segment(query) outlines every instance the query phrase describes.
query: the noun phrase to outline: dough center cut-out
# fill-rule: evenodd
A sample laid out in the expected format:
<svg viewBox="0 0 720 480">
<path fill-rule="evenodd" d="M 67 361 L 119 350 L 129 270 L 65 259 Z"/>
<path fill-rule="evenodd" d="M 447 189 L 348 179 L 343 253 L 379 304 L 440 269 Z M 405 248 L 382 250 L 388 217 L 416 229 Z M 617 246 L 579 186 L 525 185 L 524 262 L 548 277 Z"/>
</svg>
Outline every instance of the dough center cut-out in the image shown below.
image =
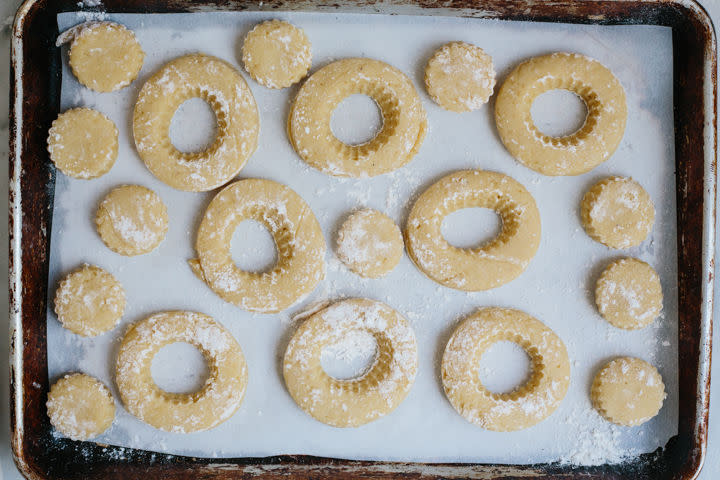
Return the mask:
<svg viewBox="0 0 720 480">
<path fill-rule="evenodd" d="M 580 131 L 585 123 L 589 113 L 586 103 L 577 93 L 563 89 L 552 89 L 537 96 L 531 106 L 531 117 L 536 128 L 542 133 L 551 137 L 560 138 L 572 135 Z"/>
<path fill-rule="evenodd" d="M 175 342 L 161 348 L 154 357 L 151 363 L 151 375 L 153 380 L 159 388 L 168 393 L 189 394 L 200 391 L 206 383 L 210 373 L 207 362 L 204 356 L 194 345 L 184 342 Z"/>
<path fill-rule="evenodd" d="M 342 100 L 333 111 L 330 124 L 333 135 L 339 140 L 347 145 L 354 146 L 365 144 L 373 140 L 383 128 L 382 112 L 374 99 L 367 95 L 361 94 L 353 94 Z"/>
<path fill-rule="evenodd" d="M 217 117 L 212 107 L 203 99 L 199 97 L 192 97 L 181 104 L 172 117 L 169 129 L 169 135 L 172 145 L 179 151 L 186 154 L 200 153 L 209 149 L 216 141 L 218 130 Z"/>
<path fill-rule="evenodd" d="M 355 330 L 349 332 L 338 341 L 323 347 L 321 354 L 321 365 L 325 373 L 337 380 L 354 380 L 362 377 L 371 369 L 377 359 L 378 353 L 377 341 L 373 335 L 365 331 Z"/>
<path fill-rule="evenodd" d="M 278 255 L 277 246 L 272 235 L 265 225 L 258 221 L 250 219 L 241 222 L 234 231 L 231 241 L 231 252 L 232 258 L 238 268 L 246 272 L 261 273 L 267 272 L 273 269 L 277 265 L 278 259 Z"/>
<path fill-rule="evenodd" d="M 521 387 L 527 383 L 532 372 L 532 362 L 526 351 L 517 343 L 505 340 L 501 340 L 490 346 L 481 356 L 479 364 L 479 380 L 486 389 L 495 394 L 508 394 Z"/>
<path fill-rule="evenodd" d="M 501 233 L 502 227 L 502 219 L 494 210 L 486 208 L 474 207 L 469 207 L 458 210 L 449 214 L 443 219 L 441 227 L 441 232 L 444 239 L 451 245 L 457 248 L 477 248 L 491 241 Z"/>
</svg>

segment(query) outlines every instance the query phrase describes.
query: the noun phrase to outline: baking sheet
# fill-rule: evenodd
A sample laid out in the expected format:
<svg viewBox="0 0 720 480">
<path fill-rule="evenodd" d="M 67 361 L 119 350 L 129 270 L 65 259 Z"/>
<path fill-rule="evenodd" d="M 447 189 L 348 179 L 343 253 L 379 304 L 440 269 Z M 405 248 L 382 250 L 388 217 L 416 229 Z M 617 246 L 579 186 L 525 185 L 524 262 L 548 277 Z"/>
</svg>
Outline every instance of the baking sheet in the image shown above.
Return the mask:
<svg viewBox="0 0 720 480">
<path fill-rule="evenodd" d="M 228 421 L 212 431 L 183 435 L 160 432 L 132 417 L 119 405 L 115 425 L 96 441 L 177 454 L 213 457 L 308 454 L 357 459 L 424 461 L 525 463 L 555 461 L 588 464 L 611 462 L 664 445 L 677 429 L 678 408 L 677 355 L 676 223 L 672 107 L 672 64 L 671 31 L 663 27 L 631 26 L 580 26 L 505 22 L 475 19 L 337 14 L 227 12 L 165 15 L 100 15 L 133 28 L 147 55 L 139 79 L 122 92 L 99 94 L 80 87 L 63 60 L 62 109 L 85 105 L 100 110 L 114 120 L 120 131 L 120 157 L 109 174 L 89 182 L 57 175 L 51 247 L 50 301 L 60 277 L 83 262 L 96 264 L 114 273 L 126 289 L 128 304 L 120 327 L 96 339 L 84 339 L 61 328 L 52 311 L 48 310 L 48 361 L 51 381 L 66 371 L 83 371 L 102 379 L 119 398 L 113 382 L 114 355 L 126 325 L 165 309 L 190 309 L 210 314 L 229 328 L 241 344 L 249 367 L 249 386 L 241 409 Z M 523 183 L 535 198 L 541 213 L 543 231 L 540 249 L 525 273 L 513 282 L 489 292 L 462 293 L 439 286 L 420 273 L 405 255 L 398 268 L 382 280 L 364 280 L 345 270 L 329 247 L 327 277 L 307 299 L 288 311 L 274 315 L 250 314 L 222 301 L 192 274 L 185 260 L 192 258 L 196 226 L 213 193 L 196 194 L 176 191 L 154 178 L 135 153 L 130 125 L 134 102 L 143 81 L 166 61 L 191 51 L 210 53 L 237 65 L 240 41 L 255 23 L 272 17 L 288 20 L 304 29 L 313 44 L 313 71 L 333 60 L 353 55 L 383 59 L 407 73 L 417 86 L 428 113 L 429 134 L 418 156 L 407 166 L 391 174 L 368 180 L 336 179 L 309 168 L 293 152 L 284 131 L 290 101 L 298 86 L 280 91 L 266 89 L 246 77 L 258 103 L 261 119 L 260 146 L 239 176 L 270 178 L 289 185 L 308 201 L 319 220 L 331 248 L 338 225 L 350 211 L 362 206 L 383 210 L 402 225 L 412 199 L 443 174 L 457 169 L 480 168 L 503 172 Z M 612 159 L 589 173 L 575 178 L 546 178 L 520 165 L 505 151 L 495 131 L 491 103 L 475 113 L 458 114 L 444 111 L 430 101 L 421 85 L 424 63 L 435 48 L 451 39 L 477 43 L 493 56 L 500 84 L 512 67 L 525 58 L 555 51 L 574 51 L 594 57 L 613 70 L 626 89 L 629 115 L 624 140 Z M 390 415 L 358 429 L 336 429 L 315 421 L 296 406 L 284 388 L 280 360 L 293 329 L 292 316 L 311 303 L 362 295 L 386 302 L 408 317 L 417 335 L 420 365 L 415 385 L 406 400 Z M 444 344 L 457 322 L 478 307 L 496 305 L 523 309 L 551 327 L 566 343 L 572 366 L 571 388 L 561 406 L 549 419 L 530 429 L 509 433 L 487 432 L 466 422 L 452 408 L 442 393 L 438 366 Z M 651 237 L 639 247 L 622 252 L 610 250 L 588 238 L 579 223 L 578 204 L 585 190 L 598 179 L 613 174 L 633 176 L 648 190 L 656 205 L 656 223 Z M 592 376 L 604 362 L 617 355 L 636 355 L 656 365 L 665 380 L 668 397 L 658 417 L 639 428 L 615 427 L 601 419 L 591 408 L 588 392 Z M 95 232 L 93 220 L 97 203 L 114 185 L 134 182 L 156 190 L 169 208 L 170 227 L 166 240 L 155 252 L 127 259 L 107 250 Z M 596 277 L 609 261 L 625 254 L 642 258 L 659 271 L 665 295 L 663 316 L 644 331 L 624 332 L 609 326 L 595 311 L 592 292 Z M 161 378 L 176 375 L 178 385 L 192 385 L 198 358 L 182 364 L 187 350 L 177 349 L 153 370 Z M 65 13 L 58 16 L 60 31 L 86 19 L 88 14 Z M 178 127 L 178 137 L 188 136 L 198 128 L 194 121 Z M 493 368 L 502 373 L 502 360 Z"/>
</svg>

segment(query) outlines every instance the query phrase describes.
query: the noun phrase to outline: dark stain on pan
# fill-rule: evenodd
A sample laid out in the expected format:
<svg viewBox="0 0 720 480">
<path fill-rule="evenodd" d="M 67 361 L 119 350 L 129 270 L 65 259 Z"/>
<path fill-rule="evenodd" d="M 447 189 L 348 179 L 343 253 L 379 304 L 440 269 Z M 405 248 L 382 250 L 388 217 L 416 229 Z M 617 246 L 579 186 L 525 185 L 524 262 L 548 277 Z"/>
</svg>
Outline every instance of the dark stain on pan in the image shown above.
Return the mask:
<svg viewBox="0 0 720 480">
<path fill-rule="evenodd" d="M 21 67 L 23 78 L 11 87 L 10 178 L 10 203 L 20 202 L 21 216 L 10 215 L 11 272 L 21 270 L 19 285 L 10 282 L 10 315 L 21 313 L 22 330 L 13 332 L 11 347 L 22 368 L 18 371 L 10 362 L 12 446 L 17 465 L 28 479 L 200 479 L 291 478 L 314 479 L 512 479 L 529 478 L 629 480 L 691 479 L 699 471 L 706 449 L 710 374 L 698 375 L 703 365 L 709 370 L 710 336 L 701 342 L 702 289 L 710 279 L 702 278 L 703 210 L 715 214 L 713 205 L 704 205 L 704 177 L 715 178 L 716 164 L 705 172 L 704 155 L 716 155 L 716 58 L 714 30 L 707 14 L 691 0 L 618 1 L 426 0 L 345 1 L 326 3 L 321 0 L 268 0 L 262 3 L 246 0 L 103 0 L 105 11 L 120 13 L 162 13 L 210 10 L 297 10 L 459 15 L 509 20 L 601 24 L 656 24 L 673 28 L 676 181 L 677 188 L 680 410 L 678 432 L 665 447 L 622 464 L 587 467 L 553 464 L 517 465 L 461 464 L 434 464 L 356 461 L 299 455 L 288 455 L 258 458 L 209 459 L 177 456 L 53 437 L 44 406 L 48 389 L 47 363 L 46 312 L 50 235 L 54 190 L 54 171 L 45 149 L 46 132 L 59 110 L 60 54 L 54 43 L 57 34 L 56 13 L 77 10 L 76 0 L 31 0 L 21 9 L 14 34 L 22 45 L 23 55 L 13 52 L 11 76 Z M 712 119 L 711 145 L 703 144 L 704 119 L 709 112 Z M 712 112 L 705 111 L 703 82 L 708 81 L 713 95 Z M 22 93 L 20 112 L 13 102 Z M 12 180 L 17 172 L 20 185 L 13 187 Z M 15 226 L 20 227 L 21 239 L 15 236 Z M 13 252 L 20 254 L 19 264 L 14 261 Z"/>
</svg>

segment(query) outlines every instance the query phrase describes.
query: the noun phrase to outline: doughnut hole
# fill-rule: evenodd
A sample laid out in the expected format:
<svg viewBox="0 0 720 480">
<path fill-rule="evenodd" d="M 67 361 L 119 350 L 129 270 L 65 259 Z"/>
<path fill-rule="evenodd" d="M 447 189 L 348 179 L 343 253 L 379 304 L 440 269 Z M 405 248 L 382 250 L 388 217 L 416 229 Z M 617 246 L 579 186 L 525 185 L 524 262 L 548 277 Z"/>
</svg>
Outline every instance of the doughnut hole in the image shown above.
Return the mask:
<svg viewBox="0 0 720 480">
<path fill-rule="evenodd" d="M 524 349 L 515 342 L 502 340 L 495 343 L 485 350 L 480 358 L 478 374 L 480 381 L 484 387 L 492 393 L 502 395 L 508 394 L 521 388 L 529 381 L 532 370 L 532 360 Z"/>
<path fill-rule="evenodd" d="M 447 215 L 443 220 L 441 227 L 441 232 L 444 239 L 452 246 L 463 249 L 470 248 L 478 248 L 497 237 L 500 233 L 502 229 L 502 222 L 501 218 L 494 210 L 485 208 L 473 207 L 458 210 Z"/>
<path fill-rule="evenodd" d="M 531 107 L 531 117 L 537 129 L 542 133 L 551 137 L 559 138 L 572 135 L 580 130 L 584 125 L 588 115 L 588 109 L 584 100 L 574 92 L 563 89 L 553 89 L 545 92 L 536 97 Z"/>
<path fill-rule="evenodd" d="M 373 366 L 378 355 L 378 346 L 375 337 L 371 334 L 364 331 L 355 330 L 346 333 L 338 342 L 327 344 L 321 351 L 321 366 L 328 375 L 337 380 L 351 380 L 359 378 L 366 374 Z"/>
<path fill-rule="evenodd" d="M 236 229 L 231 240 L 231 255 L 237 267 L 246 272 L 262 273 L 270 271 L 277 264 L 278 258 L 278 252 L 276 243 L 272 235 L 265 225 L 260 222 L 248 219 L 241 222 Z"/>
<path fill-rule="evenodd" d="M 179 394 L 188 394 L 196 392 L 202 389 L 211 373 L 204 355 L 193 345 L 183 342 L 176 342 L 162 347 L 153 358 L 151 365 L 151 375 L 157 386 L 165 392 Z"/>
<path fill-rule="evenodd" d="M 193 97 L 182 103 L 175 112 L 171 120 L 169 131 L 169 135 L 172 145 L 180 152 L 189 154 L 202 152 L 209 149 L 215 141 L 218 133 L 218 122 L 214 111 L 204 99 L 197 97 Z"/>
<path fill-rule="evenodd" d="M 374 139 L 383 127 L 383 120 L 381 111 L 375 100 L 364 94 L 353 94 L 342 100 L 335 109 L 332 115 L 330 123 L 331 131 L 336 138 L 347 145 L 354 146 L 365 144 Z"/>
</svg>

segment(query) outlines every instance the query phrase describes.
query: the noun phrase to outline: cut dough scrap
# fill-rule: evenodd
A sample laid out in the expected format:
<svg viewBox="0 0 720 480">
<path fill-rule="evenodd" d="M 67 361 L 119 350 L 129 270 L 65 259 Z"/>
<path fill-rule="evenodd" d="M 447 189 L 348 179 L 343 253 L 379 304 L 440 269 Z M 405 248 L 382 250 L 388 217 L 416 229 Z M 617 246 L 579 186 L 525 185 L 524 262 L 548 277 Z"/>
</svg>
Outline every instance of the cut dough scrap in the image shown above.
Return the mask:
<svg viewBox="0 0 720 480">
<path fill-rule="evenodd" d="M 640 184 L 630 178 L 617 176 L 607 178 L 597 183 L 584 195 L 581 205 L 581 214 L 583 225 L 588 235 L 595 240 L 611 248 L 623 249 L 639 245 L 647 238 L 651 231 L 654 223 L 655 213 L 653 202 L 649 195 Z"/>
<path fill-rule="evenodd" d="M 50 158 L 61 172 L 71 177 L 81 179 L 91 179 L 99 177 L 108 172 L 115 163 L 118 153 L 118 130 L 113 121 L 98 111 L 87 108 L 75 108 L 64 112 L 52 123 L 47 140 Z"/>
<path fill-rule="evenodd" d="M 245 67 L 252 78 L 262 85 L 271 88 L 279 89 L 288 87 L 302 79 L 307 74 L 312 62 L 311 45 L 304 31 L 287 22 L 278 20 L 272 20 L 258 24 L 247 35 L 242 46 L 242 59 Z"/>
<path fill-rule="evenodd" d="M 76 334 L 89 337 L 96 336 L 112 329 L 117 325 L 124 312 L 126 301 L 124 289 L 118 280 L 112 275 L 99 267 L 85 264 L 79 269 L 66 276 L 60 283 L 56 292 L 54 303 L 57 317 L 64 327 Z"/>
<path fill-rule="evenodd" d="M 634 258 L 624 258 L 612 262 L 603 272 L 597 282 L 595 293 L 595 301 L 601 315 L 610 323 L 616 327 L 629 330 L 642 328 L 650 324 L 659 316 L 662 309 L 663 297 L 662 289 L 659 277 L 655 270 L 645 262 Z"/>
<path fill-rule="evenodd" d="M 596 60 L 581 55 L 569 53 L 556 53 L 530 59 L 522 63 L 513 70 L 499 89 L 495 105 L 495 121 L 501 140 L 511 155 L 528 167 L 544 175 L 578 175 L 591 170 L 606 160 L 615 152 L 623 137 L 627 118 L 627 109 L 624 89 L 612 72 Z M 563 89 L 575 93 L 585 102 L 588 113 L 582 128 L 570 135 L 555 138 L 542 133 L 534 124 L 531 113 L 532 104 L 539 95 L 554 89 Z"/>
<path fill-rule="evenodd" d="M 479 170 L 467 170 L 449 174 L 432 185 L 417 199 L 410 212 L 406 225 L 406 245 L 411 259 L 428 277 L 447 287 L 468 291 L 477 291 L 495 288 L 511 281 L 525 270 L 539 247 L 541 231 L 540 215 L 533 197 L 521 184 L 510 177 L 499 173 Z M 469 207 L 489 208 L 496 211 L 502 220 L 502 230 L 496 238 L 476 248 L 457 248 L 446 241 L 441 232 L 443 219 L 452 212 Z"/>
<path fill-rule="evenodd" d="M 75 373 L 64 376 L 54 383 L 48 394 L 47 409 L 51 424 L 63 435 L 73 440 L 83 441 L 88 440 L 106 431 L 112 424 L 115 417 L 115 406 L 113 397 L 107 387 L 97 379 L 85 374 Z"/>
<path fill-rule="evenodd" d="M 361 276 L 371 278 L 378 278 L 387 274 L 395 268 L 402 257 L 403 247 L 403 240 L 400 230 L 393 220 L 386 215 L 378 211 L 370 209 L 365 209 L 354 213 L 347 218 L 339 230 L 337 240 L 337 254 L 341 261 L 351 270 Z"/>
<path fill-rule="evenodd" d="M 441 372 L 445 394 L 455 410 L 470 422 L 489 430 L 498 431 L 513 431 L 531 427 L 551 415 L 559 406 L 566 394 L 570 383 L 570 367 L 568 353 L 562 340 L 549 328 L 533 317 L 519 310 L 500 308 L 482 308 L 463 321 L 452 334 L 443 354 Z M 477 369 L 483 354 L 491 345 L 500 341 L 511 341 L 522 347 L 531 359 L 532 371 L 526 383 L 509 393 L 492 393 L 481 384 Z"/>
<path fill-rule="evenodd" d="M 247 367 L 240 346 L 229 331 L 211 317 L 200 313 L 184 311 L 170 311 L 155 314 L 131 326 L 123 337 L 116 361 L 116 382 L 124 405 L 129 412 L 153 427 L 169 432 L 182 433 L 196 432 L 213 428 L 231 417 L 242 404 L 247 384 Z M 194 346 L 204 355 L 210 374 L 204 385 L 196 392 L 185 394 L 167 392 L 159 388 L 152 378 L 151 367 L 153 358 L 164 346 L 182 341 Z"/>
<path fill-rule="evenodd" d="M 138 75 L 142 67 L 144 57 L 144 53 L 133 33 L 124 26 L 116 23 L 108 22 L 91 22 L 81 28 L 75 35 L 71 44 L 69 54 L 69 65 L 80 83 L 93 90 L 100 92 L 110 92 L 118 90 L 130 84 Z"/>
<path fill-rule="evenodd" d="M 417 347 L 414 333 L 406 320 L 396 311 L 383 303 L 363 298 L 354 298 L 338 302 L 313 314 L 302 323 L 291 339 L 284 356 L 283 373 L 288 391 L 300 408 L 319 421 L 337 427 L 356 427 L 370 422 L 390 413 L 404 400 L 413 384 L 417 370 Z M 338 343 L 358 332 L 372 335 L 376 341 L 377 353 L 373 363 L 366 372 L 355 378 L 342 380 L 332 377 L 325 372 L 321 364 L 321 355 L 324 348 Z"/>
<path fill-rule="evenodd" d="M 591 387 L 591 400 L 597 411 L 607 420 L 618 425 L 627 426 L 635 426 L 643 424 L 658 414 L 666 397 L 665 388 L 662 378 L 656 368 L 647 362 L 638 358 L 628 357 L 620 357 L 609 362 L 596 374 Z"/>
<path fill-rule="evenodd" d="M 438 104 L 445 109 L 456 112 L 464 112 L 478 109 L 487 102 L 492 94 L 495 83 L 495 71 L 493 67 L 492 58 L 481 48 L 465 42 L 452 42 L 444 45 L 435 52 L 426 65 L 425 74 L 425 84 L 430 97 Z"/>
<path fill-rule="evenodd" d="M 417 91 L 408 77 L 397 69 L 381 61 L 361 58 L 350 58 L 334 62 L 318 70 L 303 84 L 294 101 L 288 120 L 287 128 L 290 141 L 298 155 L 311 166 L 331 175 L 345 177 L 372 177 L 392 171 L 408 163 L 417 153 L 424 140 L 427 129 L 426 114 Z M 341 101 L 354 94 L 363 94 L 372 98 L 379 107 L 383 120 L 382 128 L 373 139 L 360 145 L 348 145 L 339 140 L 333 133 L 330 125 L 332 114 Z"/>
<path fill-rule="evenodd" d="M 105 244 L 116 253 L 127 256 L 133 256 L 147 253 L 155 249 L 165 238 L 168 228 L 168 216 L 166 207 L 158 195 L 148 188 L 137 185 L 125 185 L 114 188 L 100 203 L 96 216 L 96 225 L 98 233 Z"/>
</svg>

